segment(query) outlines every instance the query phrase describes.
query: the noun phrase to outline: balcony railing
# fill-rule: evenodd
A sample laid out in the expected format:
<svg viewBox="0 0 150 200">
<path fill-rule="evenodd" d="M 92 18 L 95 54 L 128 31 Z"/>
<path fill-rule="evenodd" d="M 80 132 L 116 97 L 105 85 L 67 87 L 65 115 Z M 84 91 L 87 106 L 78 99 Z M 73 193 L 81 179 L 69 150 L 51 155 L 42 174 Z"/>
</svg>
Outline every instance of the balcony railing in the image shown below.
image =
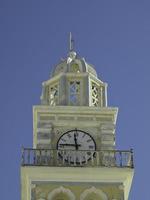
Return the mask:
<svg viewBox="0 0 150 200">
<path fill-rule="evenodd" d="M 122 167 L 132 168 L 134 167 L 133 160 L 133 153 L 132 148 L 130 151 L 112 150 L 105 150 L 89 151 L 61 150 L 45 149 L 41 149 L 23 148 L 22 151 L 22 166 L 63 166 L 61 167 L 77 166 L 98 167 L 98 166 L 105 167 L 115 167 L 124 168 Z"/>
</svg>

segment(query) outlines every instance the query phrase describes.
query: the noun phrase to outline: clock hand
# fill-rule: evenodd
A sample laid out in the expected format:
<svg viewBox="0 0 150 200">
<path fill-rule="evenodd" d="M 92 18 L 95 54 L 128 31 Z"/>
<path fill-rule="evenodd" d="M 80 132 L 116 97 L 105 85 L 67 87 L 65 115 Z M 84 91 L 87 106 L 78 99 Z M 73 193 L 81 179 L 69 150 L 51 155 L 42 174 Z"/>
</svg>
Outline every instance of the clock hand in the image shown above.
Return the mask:
<svg viewBox="0 0 150 200">
<path fill-rule="evenodd" d="M 77 146 L 75 145 L 80 146 L 82 145 L 79 144 L 58 144 L 61 146 Z"/>
<path fill-rule="evenodd" d="M 74 138 L 76 150 L 78 150 L 77 137 L 76 133 L 74 133 Z"/>
</svg>

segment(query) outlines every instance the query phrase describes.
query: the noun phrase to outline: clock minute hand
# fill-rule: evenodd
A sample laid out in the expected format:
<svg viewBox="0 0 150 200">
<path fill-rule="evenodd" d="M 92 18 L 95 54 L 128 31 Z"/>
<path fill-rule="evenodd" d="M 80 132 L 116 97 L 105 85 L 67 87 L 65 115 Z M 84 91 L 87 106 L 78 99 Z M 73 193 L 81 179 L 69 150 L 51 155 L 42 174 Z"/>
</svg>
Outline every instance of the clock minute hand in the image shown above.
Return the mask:
<svg viewBox="0 0 150 200">
<path fill-rule="evenodd" d="M 77 143 L 77 136 L 75 132 L 74 137 L 74 138 L 76 150 L 78 150 L 79 145 Z"/>
</svg>

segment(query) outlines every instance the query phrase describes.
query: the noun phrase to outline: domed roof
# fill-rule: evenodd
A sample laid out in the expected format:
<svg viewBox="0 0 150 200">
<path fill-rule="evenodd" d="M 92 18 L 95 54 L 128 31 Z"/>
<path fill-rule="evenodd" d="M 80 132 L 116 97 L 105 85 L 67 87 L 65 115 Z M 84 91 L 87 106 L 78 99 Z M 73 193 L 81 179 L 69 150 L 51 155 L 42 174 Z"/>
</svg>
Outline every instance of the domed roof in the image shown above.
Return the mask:
<svg viewBox="0 0 150 200">
<path fill-rule="evenodd" d="M 93 65 L 87 63 L 84 58 L 80 58 L 76 53 L 75 51 L 70 51 L 69 54 L 66 59 L 61 60 L 61 62 L 57 65 L 55 67 L 51 75 L 51 77 L 53 77 L 61 73 L 80 73 L 87 72 L 97 77 L 97 74 L 94 68 L 94 66 L 91 66 Z"/>
</svg>

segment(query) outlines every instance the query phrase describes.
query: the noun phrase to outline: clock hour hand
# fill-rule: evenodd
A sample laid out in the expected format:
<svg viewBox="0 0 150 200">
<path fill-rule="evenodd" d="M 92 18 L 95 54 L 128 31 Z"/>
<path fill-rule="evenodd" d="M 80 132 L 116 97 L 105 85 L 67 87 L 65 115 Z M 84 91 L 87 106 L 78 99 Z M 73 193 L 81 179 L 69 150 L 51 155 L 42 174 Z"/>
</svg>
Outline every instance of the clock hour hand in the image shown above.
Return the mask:
<svg viewBox="0 0 150 200">
<path fill-rule="evenodd" d="M 77 144 L 58 144 L 61 146 L 77 146 L 75 145 L 80 146 L 82 145 Z"/>
</svg>

